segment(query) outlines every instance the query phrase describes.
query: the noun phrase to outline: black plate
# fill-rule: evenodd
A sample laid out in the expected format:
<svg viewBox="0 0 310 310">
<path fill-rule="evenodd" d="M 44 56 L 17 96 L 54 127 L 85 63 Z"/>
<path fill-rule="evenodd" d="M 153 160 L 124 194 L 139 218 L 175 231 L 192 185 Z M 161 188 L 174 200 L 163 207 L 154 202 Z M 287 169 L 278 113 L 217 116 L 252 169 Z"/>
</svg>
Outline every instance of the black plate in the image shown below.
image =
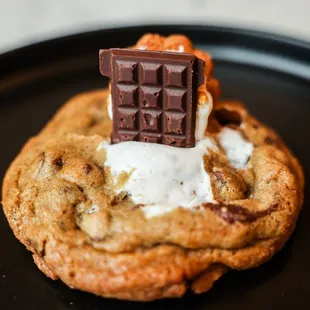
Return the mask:
<svg viewBox="0 0 310 310">
<path fill-rule="evenodd" d="M 57 39 L 23 48 L 0 56 L 0 132 L 1 150 L 0 173 L 1 179 L 8 166 L 28 137 L 37 133 L 44 124 L 69 97 L 80 92 L 106 86 L 106 80 L 99 75 L 97 53 L 99 48 L 119 47 L 131 45 L 145 32 L 176 33 L 183 33 L 191 37 L 196 45 L 211 52 L 216 64 L 215 74 L 222 84 L 223 98 L 238 99 L 246 102 L 249 108 L 258 118 L 274 127 L 301 160 L 307 175 L 310 170 L 310 44 L 287 38 L 250 31 L 202 26 L 143 26 L 99 31 Z M 71 290 L 59 281 L 54 282 L 46 278 L 34 265 L 30 253 L 14 238 L 1 210 L 0 218 L 0 309 L 83 309 L 87 310 L 102 309 L 140 309 L 146 307 L 150 309 L 166 308 L 197 309 L 260 309 L 302 309 L 310 306 L 310 249 L 309 245 L 310 227 L 310 211 L 306 194 L 306 200 L 302 214 L 295 233 L 283 250 L 276 255 L 270 262 L 254 270 L 227 273 L 214 287 L 210 292 L 199 296 L 188 295 L 182 299 L 159 301 L 146 304 L 104 299 L 85 293 Z"/>
</svg>

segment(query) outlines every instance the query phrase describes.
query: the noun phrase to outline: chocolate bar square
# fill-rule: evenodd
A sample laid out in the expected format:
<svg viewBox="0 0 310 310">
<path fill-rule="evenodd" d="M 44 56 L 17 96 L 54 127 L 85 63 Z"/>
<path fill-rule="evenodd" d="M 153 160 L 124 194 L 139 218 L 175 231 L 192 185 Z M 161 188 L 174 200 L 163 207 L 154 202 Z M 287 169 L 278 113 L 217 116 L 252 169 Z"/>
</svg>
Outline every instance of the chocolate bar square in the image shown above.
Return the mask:
<svg viewBox="0 0 310 310">
<path fill-rule="evenodd" d="M 184 147 L 193 147 L 195 143 L 195 132 L 197 101 L 197 90 L 204 80 L 204 62 L 192 54 L 169 52 L 147 51 L 127 49 L 100 50 L 100 69 L 102 74 L 111 78 L 113 122 L 112 144 L 124 141 L 137 141 L 155 143 L 161 143 L 173 146 Z"/>
</svg>

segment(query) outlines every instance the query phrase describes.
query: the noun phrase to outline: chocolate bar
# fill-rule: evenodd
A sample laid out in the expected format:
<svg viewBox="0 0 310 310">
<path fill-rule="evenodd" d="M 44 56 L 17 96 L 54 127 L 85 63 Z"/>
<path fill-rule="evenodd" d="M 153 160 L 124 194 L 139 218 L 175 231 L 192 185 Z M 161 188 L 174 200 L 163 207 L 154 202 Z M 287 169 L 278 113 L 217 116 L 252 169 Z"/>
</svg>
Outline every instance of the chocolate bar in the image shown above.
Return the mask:
<svg viewBox="0 0 310 310">
<path fill-rule="evenodd" d="M 125 141 L 137 141 L 163 144 L 180 147 L 193 147 L 195 143 L 195 130 L 198 88 L 204 81 L 204 62 L 192 54 L 124 49 L 100 50 L 100 70 L 102 75 L 110 77 L 113 107 L 113 132 L 111 138 L 113 143 Z"/>
</svg>

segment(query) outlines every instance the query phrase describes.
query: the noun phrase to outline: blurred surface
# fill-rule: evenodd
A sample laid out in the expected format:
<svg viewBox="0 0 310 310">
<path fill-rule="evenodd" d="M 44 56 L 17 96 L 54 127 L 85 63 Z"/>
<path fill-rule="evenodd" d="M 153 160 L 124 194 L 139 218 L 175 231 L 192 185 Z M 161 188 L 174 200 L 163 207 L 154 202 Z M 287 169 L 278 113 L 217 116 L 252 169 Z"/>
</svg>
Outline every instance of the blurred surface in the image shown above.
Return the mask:
<svg viewBox="0 0 310 310">
<path fill-rule="evenodd" d="M 310 0 L 304 0 L 187 0 L 158 0 L 154 1 L 140 0 L 115 0 L 111 1 L 103 0 L 52 0 L 0 0 L 0 53 L 27 44 L 67 34 L 119 25 L 128 25 L 146 23 L 158 23 L 209 24 L 233 26 L 263 30 L 292 36 L 305 39 L 310 41 Z"/>
</svg>

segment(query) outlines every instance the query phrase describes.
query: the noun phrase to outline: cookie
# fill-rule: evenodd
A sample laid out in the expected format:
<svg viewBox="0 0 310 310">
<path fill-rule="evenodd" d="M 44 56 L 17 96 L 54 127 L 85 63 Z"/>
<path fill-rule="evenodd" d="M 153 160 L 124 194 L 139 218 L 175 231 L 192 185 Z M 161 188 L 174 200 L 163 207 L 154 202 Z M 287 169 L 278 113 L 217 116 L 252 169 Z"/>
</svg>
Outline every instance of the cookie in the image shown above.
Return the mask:
<svg viewBox="0 0 310 310">
<path fill-rule="evenodd" d="M 3 188 L 3 203 L 4 211 L 16 236 L 34 255 L 35 262 L 46 275 L 54 279 L 59 278 L 69 286 L 104 296 L 138 300 L 150 300 L 160 298 L 182 296 L 188 288 L 198 293 L 208 290 L 217 279 L 229 269 L 244 269 L 258 266 L 267 260 L 284 245 L 294 228 L 303 201 L 303 174 L 297 161 L 278 136 L 272 130 L 255 120 L 241 104 L 228 102 L 218 103 L 212 114 L 208 130 L 215 140 L 223 129 L 239 131 L 255 147 L 246 169 L 238 170 L 230 164 L 224 151 L 205 160 L 216 200 L 221 202 L 219 206 L 205 205 L 203 210 L 195 212 L 180 208 L 156 217 L 146 218 L 144 212 L 129 200 L 115 201 L 105 185 L 109 178 L 104 169 L 105 152 L 97 152 L 98 146 L 110 134 L 111 122 L 108 118 L 105 103 L 107 92 L 103 90 L 80 95 L 70 100 L 38 136 L 28 142 L 7 172 Z"/>
<path fill-rule="evenodd" d="M 216 102 L 209 118 L 205 136 L 194 148 L 186 150 L 184 156 L 190 158 L 181 171 L 182 180 L 177 178 L 175 189 L 184 188 L 170 197 L 166 187 L 158 183 L 152 184 L 154 192 L 167 195 L 167 205 L 148 205 L 137 202 L 141 197 L 132 183 L 133 172 L 119 167 L 131 157 L 123 153 L 123 143 L 110 146 L 109 140 L 113 124 L 108 113 L 109 89 L 79 94 L 68 101 L 38 135 L 28 141 L 7 171 L 3 185 L 3 210 L 15 235 L 33 254 L 34 261 L 42 272 L 52 279 L 60 279 L 70 287 L 90 292 L 100 296 L 142 301 L 183 296 L 188 289 L 197 293 L 207 292 L 216 280 L 231 269 L 241 270 L 256 267 L 270 259 L 285 243 L 293 231 L 300 212 L 303 200 L 304 178 L 300 164 L 278 135 L 271 129 L 251 116 L 243 104 L 236 102 Z M 170 49 L 190 50 L 192 44 L 184 37 L 165 38 L 145 36 L 136 46 L 145 48 L 151 43 L 153 49 L 163 49 L 163 45 Z M 203 201 L 193 207 L 189 201 L 187 206 L 168 206 L 168 201 L 174 201 L 181 192 L 199 199 L 196 189 L 202 190 L 205 195 L 213 195 L 208 201 Z M 187 179 L 196 160 L 197 175 L 201 175 L 203 187 L 188 188 Z M 162 163 L 155 172 L 168 175 L 180 166 Z M 156 145 L 167 158 L 173 158 L 178 148 Z M 202 97 L 212 89 L 214 99 L 219 91 L 218 86 L 210 88 L 207 82 L 200 92 Z M 140 164 L 140 146 L 134 148 Z M 216 85 L 211 75 L 207 80 Z M 200 147 L 204 151 L 199 158 Z M 146 181 L 151 179 L 146 172 Z"/>
</svg>

